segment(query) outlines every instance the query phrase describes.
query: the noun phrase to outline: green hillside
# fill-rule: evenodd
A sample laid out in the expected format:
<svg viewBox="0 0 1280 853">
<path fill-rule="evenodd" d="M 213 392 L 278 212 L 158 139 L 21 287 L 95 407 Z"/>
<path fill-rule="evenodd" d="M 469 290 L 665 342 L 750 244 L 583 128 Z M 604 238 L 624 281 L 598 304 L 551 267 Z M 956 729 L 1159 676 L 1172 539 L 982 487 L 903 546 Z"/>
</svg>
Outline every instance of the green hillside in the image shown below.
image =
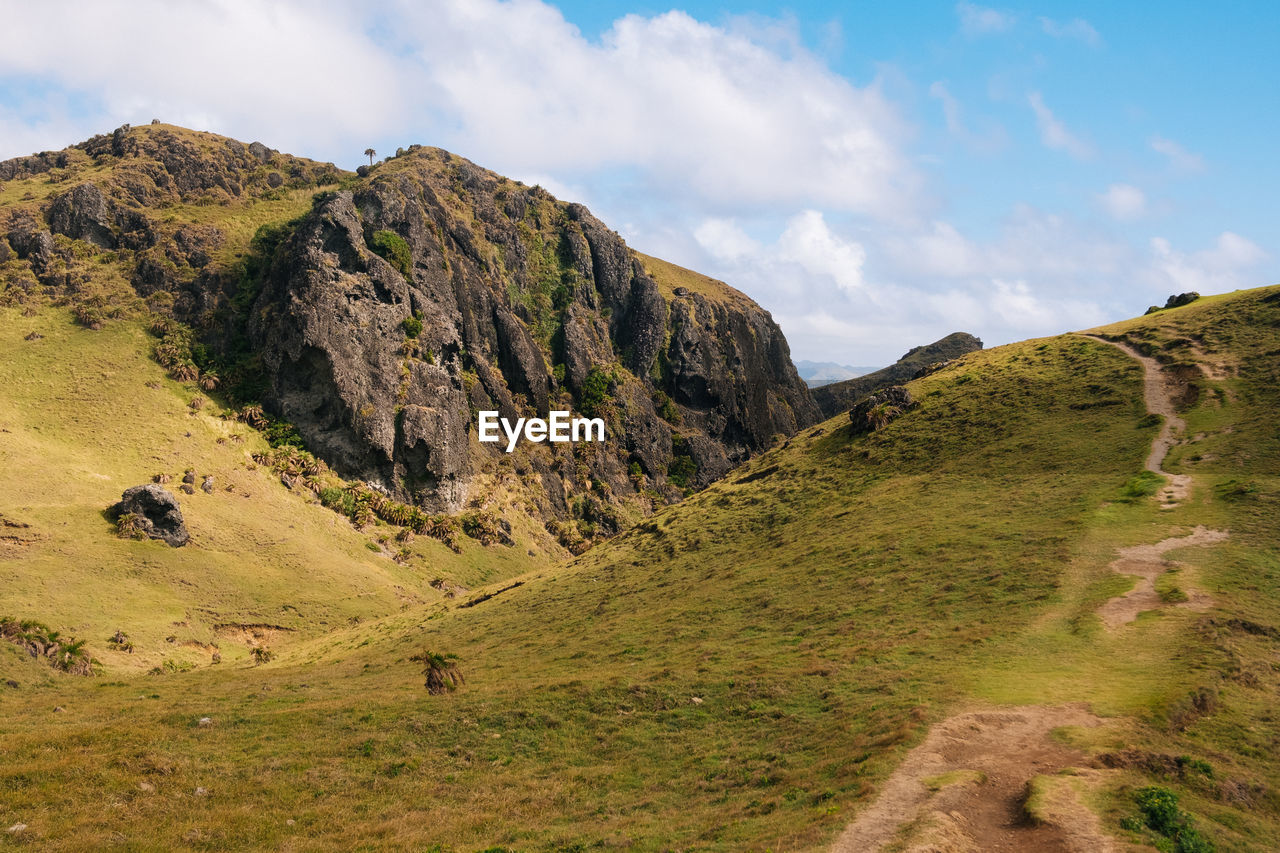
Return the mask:
<svg viewBox="0 0 1280 853">
<path fill-rule="evenodd" d="M 1070 334 L 981 351 L 908 385 L 918 405 L 872 434 L 854 435 L 845 415 L 804 431 L 712 486 L 566 563 L 555 563 L 530 530 L 513 549 L 464 541 L 460 555 L 422 536 L 398 563 L 378 524 L 361 531 L 250 459 L 259 435 L 188 403 L 192 394 L 148 360 L 146 333 L 127 322 L 88 332 L 60 309 L 5 309 L 0 326 L 0 615 L 37 620 L 85 640 L 101 668 L 90 678 L 61 673 L 12 644 L 1 644 L 0 717 L 0 825 L 27 824 L 0 844 L 54 849 L 480 849 L 822 850 L 872 804 L 910 748 L 957 711 L 1086 702 L 1102 723 L 1057 736 L 1087 759 L 1078 777 L 1038 777 L 1037 792 L 1072 785 L 1109 835 L 1135 845 L 1154 845 L 1158 835 L 1136 823 L 1135 789 L 1167 787 L 1218 851 L 1280 847 L 1276 642 L 1280 639 L 1280 572 L 1274 511 L 1279 488 L 1280 288 L 1218 296 L 1107 328 L 1184 378 L 1188 443 L 1174 448 L 1165 469 L 1192 476 L 1191 497 L 1165 510 L 1142 466 L 1160 422 L 1145 413 L 1141 365 L 1109 344 Z M 179 495 L 194 538 L 184 549 L 118 539 L 102 512 L 125 487 L 191 468 L 215 476 L 215 494 Z M 1117 631 L 1104 628 L 1096 610 L 1135 582 L 1109 568 L 1118 549 L 1185 535 L 1198 526 L 1230 532 L 1227 542 L 1178 552 L 1155 584 L 1164 603 Z M 416 654 L 456 654 L 466 683 L 456 694 L 428 695 Z M 267 635 L 275 660 L 254 666 L 249 638 L 233 624 L 280 626 Z M 895 830 L 901 848 L 937 829 L 922 823 Z M 442 576 L 471 591 L 451 599 L 430 583 Z M 127 632 L 136 651 L 111 650 L 113 631 Z M 1202 610 L 1175 606 L 1195 593 L 1211 597 Z"/>
</svg>

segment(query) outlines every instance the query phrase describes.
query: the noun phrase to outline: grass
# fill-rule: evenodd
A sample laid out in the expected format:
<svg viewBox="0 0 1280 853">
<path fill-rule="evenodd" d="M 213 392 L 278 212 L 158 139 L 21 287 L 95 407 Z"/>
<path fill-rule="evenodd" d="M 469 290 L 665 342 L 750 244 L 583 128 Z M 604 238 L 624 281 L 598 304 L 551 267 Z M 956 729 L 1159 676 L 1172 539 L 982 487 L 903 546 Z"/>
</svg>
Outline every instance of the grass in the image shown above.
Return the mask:
<svg viewBox="0 0 1280 853">
<path fill-rule="evenodd" d="M 42 689 L 69 709 L 50 726 L 48 713 L 31 707 L 13 716 L 6 745 L 14 759 L 7 777 L 16 815 L 60 791 L 38 830 L 49 846 L 82 846 L 143 825 L 157 844 L 178 843 L 196 829 L 205 846 L 305 844 L 333 849 L 364 844 L 541 849 L 572 844 L 723 849 L 820 847 L 869 798 L 902 752 L 965 691 L 965 671 L 1016 639 L 1062 598 L 1061 569 L 1098 505 L 1139 467 L 1152 428 L 1140 429 L 1139 370 L 1118 352 L 1066 337 L 985 352 L 964 381 L 944 370 L 912 388 L 922 405 L 877 434 L 854 439 L 838 420 L 814 428 L 735 475 L 564 566 L 525 574 L 526 583 L 472 609 L 429 602 L 356 625 L 328 625 L 274 647 L 278 660 L 260 667 L 222 666 L 131 681 L 59 682 Z M 428 697 L 412 657 L 425 648 L 457 655 L 468 681 L 455 695 Z M 1112 388 L 1124 405 L 1074 410 L 1082 372 Z M 81 787 L 131 802 L 130 818 L 101 813 Z M 99 758 L 91 769 L 60 746 L 89 737 Z M 423 802 L 422 812 L 384 814 L 386 802 Z M 210 729 L 192 726 L 201 715 L 219 720 Z M 141 780 L 157 787 L 153 794 L 134 793 Z M 921 518 L 946 519 L 945 527 L 917 523 Z M 196 786 L 215 793 L 193 801 Z"/>
<path fill-rule="evenodd" d="M 0 451 L 0 515 L 14 523 L 31 525 L 25 545 L 0 545 L 0 612 L 78 629 L 109 667 L 146 668 L 173 654 L 208 663 L 205 645 L 220 642 L 217 624 L 278 624 L 305 634 L 398 611 L 403 606 L 444 600 L 430 582 L 441 574 L 468 588 L 505 577 L 511 549 L 470 544 L 457 557 L 441 544 L 420 536 L 406 546 L 389 542 L 391 529 L 379 526 L 362 533 L 311 498 L 286 489 L 271 472 L 252 463 L 251 455 L 268 449 L 258 433 L 237 422 L 222 420 L 211 405 L 195 414 L 186 406 L 193 389 L 165 378 L 163 370 L 146 356 L 151 340 L 136 323 L 116 323 L 94 333 L 74 325 L 63 311 L 48 311 L 29 318 L 16 309 L 0 309 L 0 426 L 6 433 Z M 186 549 L 120 539 L 103 512 L 127 487 L 147 482 L 158 473 L 169 473 L 194 540 Z M 214 477 L 214 493 L 177 494 L 184 470 Z M 126 630 L 139 648 L 133 656 L 110 649 L 104 640 L 118 629 Z M 225 663 L 247 659 L 249 649 L 222 642 Z M 403 565 L 389 559 L 390 545 L 409 550 Z M 521 570 L 540 564 L 521 547 Z M 523 543 L 532 544 L 528 527 L 518 532 Z"/>
<path fill-rule="evenodd" d="M 715 303 L 740 304 L 745 305 L 750 304 L 749 298 L 723 282 L 663 260 L 637 252 L 633 252 L 647 272 L 653 279 L 664 299 L 669 300 L 673 298 L 675 289 L 682 288 L 703 296 Z"/>
</svg>

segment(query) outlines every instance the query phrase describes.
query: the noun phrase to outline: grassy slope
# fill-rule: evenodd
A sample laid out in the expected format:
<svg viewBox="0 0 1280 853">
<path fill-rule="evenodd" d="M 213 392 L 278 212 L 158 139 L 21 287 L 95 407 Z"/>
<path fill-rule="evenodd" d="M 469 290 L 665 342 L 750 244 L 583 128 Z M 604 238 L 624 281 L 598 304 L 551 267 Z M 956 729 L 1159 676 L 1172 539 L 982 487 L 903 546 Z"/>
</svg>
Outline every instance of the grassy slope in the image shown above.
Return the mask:
<svg viewBox="0 0 1280 853">
<path fill-rule="evenodd" d="M 679 287 L 704 296 L 714 302 L 729 304 L 748 304 L 750 299 L 739 291 L 720 281 L 661 259 L 637 252 L 633 252 L 648 273 L 654 280 L 664 298 L 668 300 L 673 298 L 675 289 Z"/>
<path fill-rule="evenodd" d="M 63 311 L 24 316 L 16 309 L 0 311 L 0 516 L 32 527 L 8 529 L 25 544 L 0 542 L 0 614 L 37 619 L 86 638 L 110 668 L 151 667 L 166 659 L 207 664 L 217 625 L 233 622 L 278 625 L 308 634 L 397 611 L 402 606 L 442 600 L 429 581 L 441 575 L 469 587 L 492 579 L 517 549 L 483 548 L 467 540 L 462 556 L 419 536 L 405 565 L 396 564 L 378 540 L 388 537 L 384 527 L 357 533 L 345 519 L 284 488 L 272 473 L 253 465 L 250 453 L 267 449 L 260 436 L 243 425 L 220 418 L 212 401 L 194 415 L 187 405 L 196 392 L 169 379 L 146 355 L 151 340 L 135 323 L 116 323 L 97 333 L 75 326 Z M 179 495 L 194 542 L 182 549 L 117 539 L 103 512 L 129 486 L 150 481 L 153 473 L 171 474 L 174 492 L 187 468 L 215 477 L 214 494 Z M 139 647 L 134 656 L 111 652 L 102 641 L 117 629 L 124 629 Z M 249 654 L 241 644 L 221 642 L 224 662 L 233 663 Z"/>
<path fill-rule="evenodd" d="M 1140 368 L 1118 352 L 1082 339 L 1061 338 L 984 351 L 912 385 L 922 406 L 875 436 L 851 439 L 839 418 L 810 430 L 723 482 L 573 562 L 473 609 L 429 605 L 282 648 L 278 662 L 254 669 L 225 667 L 140 680 L 58 678 L 52 687 L 1 694 L 10 764 L 4 771 L 5 819 L 22 820 L 45 842 L 70 848 L 101 842 L 118 832 L 141 848 L 197 839 L 213 849 L 242 843 L 347 848 L 362 842 L 478 848 L 493 842 L 528 850 L 579 843 L 642 848 L 790 848 L 819 846 L 870 796 L 901 750 L 965 693 L 975 667 L 996 657 L 1072 596 L 1063 568 L 1086 538 L 1098 508 L 1139 468 L 1154 427 L 1141 427 Z M 461 655 L 469 686 L 454 697 L 428 698 L 409 656 L 425 646 Z M 93 548 L 113 547 L 100 521 Z M 216 719 L 211 729 L 194 726 L 204 714 Z"/>
</svg>

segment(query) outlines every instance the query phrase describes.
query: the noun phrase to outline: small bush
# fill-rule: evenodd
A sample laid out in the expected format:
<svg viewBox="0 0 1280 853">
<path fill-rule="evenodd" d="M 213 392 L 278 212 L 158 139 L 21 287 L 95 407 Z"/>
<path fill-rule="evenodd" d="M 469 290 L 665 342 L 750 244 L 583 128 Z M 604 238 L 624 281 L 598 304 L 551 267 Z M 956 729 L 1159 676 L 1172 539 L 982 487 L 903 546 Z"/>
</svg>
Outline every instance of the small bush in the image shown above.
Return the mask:
<svg viewBox="0 0 1280 853">
<path fill-rule="evenodd" d="M 465 681 L 459 668 L 457 655 L 436 653 L 428 650 L 409 659 L 423 664 L 423 672 L 426 677 L 425 686 L 430 694 L 435 695 L 456 691 Z"/>
<path fill-rule="evenodd" d="M 121 538 L 137 540 L 146 540 L 148 536 L 141 523 L 142 519 L 137 513 L 122 513 L 116 520 L 117 533 Z"/>
<path fill-rule="evenodd" d="M 612 377 L 597 366 L 592 366 L 579 391 L 578 400 L 578 408 L 580 412 L 588 417 L 602 417 L 607 413 L 608 405 L 611 399 L 610 388 Z"/>
<path fill-rule="evenodd" d="M 381 230 L 374 233 L 368 244 L 371 250 L 386 260 L 404 276 L 409 278 L 412 268 L 412 258 L 409 246 L 395 231 Z"/>
<path fill-rule="evenodd" d="M 1179 808 L 1177 794 L 1161 786 L 1147 786 L 1135 792 L 1134 797 L 1147 828 L 1173 841 L 1175 853 L 1214 853 L 1215 848 L 1212 842 L 1201 834 L 1192 824 L 1191 816 Z"/>
<path fill-rule="evenodd" d="M 414 315 L 405 319 L 402 323 L 402 327 L 406 336 L 412 339 L 418 338 L 423 329 L 423 323 L 419 314 L 415 313 Z"/>
<path fill-rule="evenodd" d="M 509 541 L 499 525 L 498 521 L 492 514 L 479 512 L 464 513 L 460 518 L 462 531 L 468 536 L 484 545 L 491 545 L 504 540 Z"/>
<path fill-rule="evenodd" d="M 1133 502 L 1154 495 L 1164 484 L 1164 478 L 1150 471 L 1143 471 L 1128 480 L 1121 489 L 1121 499 L 1127 502 Z"/>
<path fill-rule="evenodd" d="M 681 418 L 679 410 L 670 396 L 663 391 L 659 389 L 653 392 L 652 398 L 656 411 L 662 419 L 673 425 L 679 425 Z"/>
</svg>

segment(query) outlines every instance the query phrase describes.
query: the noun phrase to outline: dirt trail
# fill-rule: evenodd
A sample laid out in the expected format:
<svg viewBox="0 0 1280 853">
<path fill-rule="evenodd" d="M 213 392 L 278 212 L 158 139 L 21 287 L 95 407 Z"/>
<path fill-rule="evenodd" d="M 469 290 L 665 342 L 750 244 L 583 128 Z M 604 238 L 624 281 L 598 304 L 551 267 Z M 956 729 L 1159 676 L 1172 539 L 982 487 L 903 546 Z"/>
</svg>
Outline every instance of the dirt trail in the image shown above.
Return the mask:
<svg viewBox="0 0 1280 853">
<path fill-rule="evenodd" d="M 1066 726 L 1096 727 L 1101 721 L 1083 706 L 1044 707 L 1034 706 L 970 712 L 949 718 L 935 726 L 922 744 L 911 751 L 886 784 L 877 801 L 845 829 L 832 848 L 833 853 L 869 853 L 896 839 L 909 851 L 1085 851 L 1113 850 L 1110 840 L 1100 832 L 1097 820 L 1083 806 L 1067 804 L 1062 820 L 1034 825 L 1022 812 L 1028 781 L 1038 775 L 1051 775 L 1064 768 L 1087 764 L 1086 756 L 1049 738 L 1051 730 Z M 911 826 L 910 836 L 903 839 L 899 830 Z"/>
<path fill-rule="evenodd" d="M 1157 361 L 1140 353 L 1129 345 L 1090 335 L 1083 336 L 1117 348 L 1142 364 L 1144 371 L 1144 399 L 1148 413 L 1163 416 L 1163 426 L 1153 443 L 1145 464 L 1145 469 L 1168 479 L 1168 484 L 1157 493 L 1163 509 L 1172 509 L 1190 496 L 1191 476 L 1183 474 L 1172 474 L 1163 470 L 1162 465 L 1171 447 L 1177 444 L 1186 429 L 1185 421 L 1178 416 L 1173 403 L 1174 394 L 1166 375 Z"/>
<path fill-rule="evenodd" d="M 1153 586 L 1157 577 L 1180 565 L 1164 559 L 1165 552 L 1178 548 L 1218 543 L 1228 538 L 1228 533 L 1197 526 L 1191 535 L 1168 538 L 1157 543 L 1119 549 L 1110 567 L 1115 572 L 1139 577 L 1139 583 L 1126 594 L 1110 599 L 1099 608 L 1098 614 L 1107 630 L 1115 630 L 1132 621 L 1142 612 L 1157 609 L 1165 604 Z M 1190 496 L 1191 476 L 1167 473 L 1161 466 L 1169 450 L 1185 432 L 1186 424 L 1176 413 L 1173 401 L 1174 393 L 1166 374 L 1156 360 L 1142 355 L 1130 346 L 1091 335 L 1085 335 L 1094 340 L 1114 346 L 1141 363 L 1144 368 L 1144 398 L 1149 413 L 1163 416 L 1164 422 L 1145 463 L 1146 470 L 1168 478 L 1170 482 L 1157 495 L 1163 509 L 1171 509 Z M 1196 610 L 1206 610 L 1212 602 L 1208 594 L 1192 589 L 1183 589 L 1189 599 L 1175 606 Z"/>
<path fill-rule="evenodd" d="M 1035 851 L 1075 853 L 1116 851 L 1120 846 L 1102 832 L 1098 817 L 1078 801 L 1072 779 L 1086 786 L 1100 771 L 1084 770 L 1071 777 L 1055 777 L 1059 770 L 1088 764 L 1087 756 L 1051 739 L 1052 730 L 1066 726 L 1090 727 L 1102 724 L 1084 705 L 1026 706 L 973 711 L 954 716 L 934 726 L 922 744 L 911 751 L 887 781 L 876 801 L 843 830 L 831 853 L 871 853 L 889 846 L 907 853 L 968 853 L 972 851 Z M 1168 538 L 1156 543 L 1119 549 L 1110 569 L 1141 578 L 1136 588 L 1105 603 L 1098 611 L 1105 626 L 1112 631 L 1134 620 L 1139 613 L 1163 604 L 1153 584 L 1157 576 L 1178 565 L 1163 558 L 1169 550 L 1224 541 L 1228 534 L 1198 526 L 1191 534 Z M 1116 347 L 1144 365 L 1144 399 L 1149 413 L 1163 416 L 1163 424 L 1146 460 L 1144 468 L 1169 480 L 1157 495 L 1163 509 L 1172 509 L 1191 495 L 1191 476 L 1166 473 L 1161 467 L 1169 451 L 1186 432 L 1186 423 L 1176 413 L 1171 382 L 1158 363 L 1124 344 L 1089 335 L 1085 336 Z M 1036 776 L 1051 777 L 1052 801 L 1036 824 L 1025 814 L 1028 785 Z M 1178 606 L 1204 610 L 1212 603 L 1206 594 L 1186 588 L 1189 600 Z"/>
<path fill-rule="evenodd" d="M 1228 533 L 1197 526 L 1192 534 L 1169 538 L 1154 544 L 1140 545 L 1118 549 L 1117 559 L 1109 565 L 1114 572 L 1140 577 L 1138 584 L 1126 594 L 1110 599 L 1099 608 L 1097 612 L 1107 630 L 1115 630 L 1132 621 L 1142 612 L 1159 609 L 1164 603 L 1154 587 L 1155 579 L 1170 569 L 1178 568 L 1180 564 L 1165 560 L 1163 555 L 1168 551 L 1179 548 L 1217 543 L 1228 539 Z M 1191 589 L 1183 589 L 1189 600 L 1173 605 L 1194 610 L 1205 610 L 1213 603 L 1206 593 Z"/>
</svg>

